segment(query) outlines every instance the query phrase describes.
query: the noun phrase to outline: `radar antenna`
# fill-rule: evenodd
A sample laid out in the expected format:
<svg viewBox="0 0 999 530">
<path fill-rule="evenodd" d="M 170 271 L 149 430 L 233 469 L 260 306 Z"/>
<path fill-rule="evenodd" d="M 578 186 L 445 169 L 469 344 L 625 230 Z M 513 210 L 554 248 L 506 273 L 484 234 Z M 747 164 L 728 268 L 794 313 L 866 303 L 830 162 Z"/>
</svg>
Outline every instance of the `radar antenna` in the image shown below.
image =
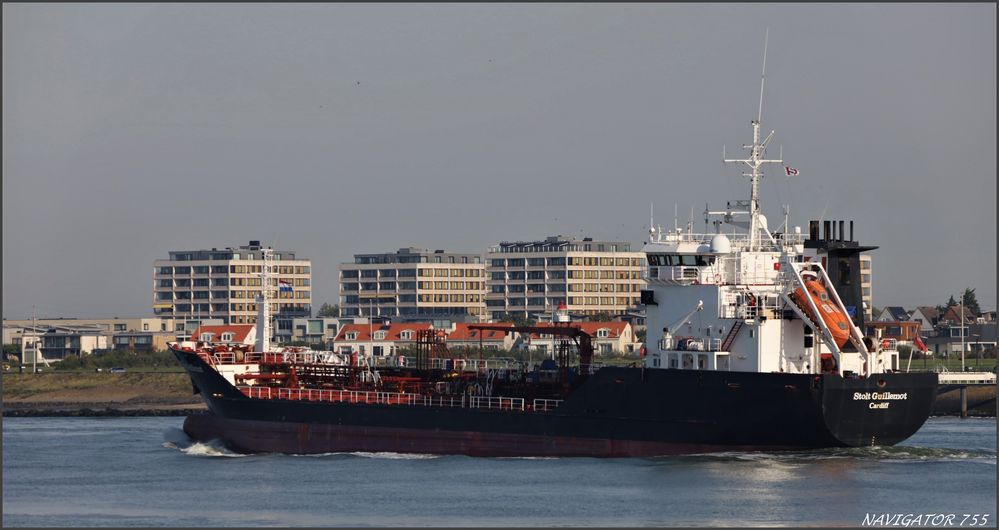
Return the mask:
<svg viewBox="0 0 999 530">
<path fill-rule="evenodd" d="M 656 230 L 654 222 L 654 203 L 650 203 L 650 223 L 649 228 L 650 238 L 650 242 L 656 241 Z"/>
<path fill-rule="evenodd" d="M 762 71 L 761 78 L 761 86 L 759 102 L 758 117 L 757 122 L 762 122 L 762 109 L 765 79 L 766 58 L 767 54 L 768 40 L 769 28 L 766 28 L 765 36 L 765 40 Z"/>
</svg>

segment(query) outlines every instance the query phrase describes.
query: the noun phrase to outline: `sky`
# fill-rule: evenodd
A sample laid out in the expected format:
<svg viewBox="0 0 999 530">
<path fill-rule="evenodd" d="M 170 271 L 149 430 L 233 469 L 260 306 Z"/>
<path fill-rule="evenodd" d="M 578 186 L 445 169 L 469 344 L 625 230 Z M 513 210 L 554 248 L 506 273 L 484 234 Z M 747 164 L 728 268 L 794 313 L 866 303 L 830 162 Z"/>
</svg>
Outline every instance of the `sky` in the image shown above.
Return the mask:
<svg viewBox="0 0 999 530">
<path fill-rule="evenodd" d="M 648 235 L 650 205 L 655 204 L 656 223 L 672 227 L 674 210 L 703 230 L 703 208 L 749 197 L 749 181 L 720 159 L 751 140 L 750 121 L 757 116 L 765 31 L 769 31 L 762 127 L 776 130 L 770 151 L 801 172 L 793 178 L 771 167 L 762 185 L 762 207 L 772 221 L 789 202 L 791 223 L 807 231 L 808 219 L 854 219 L 857 240 L 881 247 L 873 252 L 873 305 L 935 305 L 971 286 L 983 308 L 996 308 L 996 4 L 3 4 L 3 317 L 69 317 L 152 316 L 153 261 L 173 250 L 233 247 L 254 240 L 313 260 L 314 308 L 337 301 L 337 266 L 357 253 L 390 252 L 409 246 L 479 253 L 501 241 L 532 240 L 558 234 L 630 241 L 637 250 Z"/>
</svg>

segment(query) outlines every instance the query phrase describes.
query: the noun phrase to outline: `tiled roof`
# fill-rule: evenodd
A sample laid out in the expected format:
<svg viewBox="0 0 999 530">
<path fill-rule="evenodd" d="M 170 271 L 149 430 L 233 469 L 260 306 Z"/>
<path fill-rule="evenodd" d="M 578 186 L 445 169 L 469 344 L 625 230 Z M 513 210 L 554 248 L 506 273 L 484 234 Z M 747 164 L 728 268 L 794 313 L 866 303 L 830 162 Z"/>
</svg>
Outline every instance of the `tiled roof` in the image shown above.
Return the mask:
<svg viewBox="0 0 999 530">
<path fill-rule="evenodd" d="M 930 306 L 919 306 L 915 309 L 917 309 L 928 319 L 933 323 L 940 317 L 940 312 L 936 307 Z"/>
<path fill-rule="evenodd" d="M 479 334 L 481 330 L 475 330 L 469 329 L 469 326 L 474 324 L 464 323 L 455 323 L 455 330 L 448 334 L 448 341 L 476 341 L 480 339 Z M 503 331 L 487 330 L 483 333 L 482 341 L 503 341 L 506 335 Z M 502 322 L 494 324 L 488 324 L 499 326 L 512 327 L 513 323 L 507 323 Z"/>
<path fill-rule="evenodd" d="M 232 325 L 201 325 L 191 334 L 192 340 L 201 340 L 202 333 L 213 333 L 211 341 L 220 341 L 223 334 L 228 333 L 232 333 L 234 337 L 231 342 L 236 342 L 245 343 L 253 340 L 253 336 L 256 326 L 253 324 L 236 324 Z"/>
<path fill-rule="evenodd" d="M 948 309 L 940 319 L 956 323 L 960 322 L 962 313 L 962 306 L 957 305 Z M 973 323 L 978 316 L 966 308 L 964 308 L 963 314 L 965 323 Z"/>
<path fill-rule="evenodd" d="M 575 327 L 580 329 L 588 334 L 592 337 L 597 337 L 599 329 L 608 329 L 608 338 L 619 338 L 630 323 L 624 322 L 613 321 L 611 322 L 577 322 L 561 323 L 559 327 L 566 326 Z M 537 323 L 535 327 L 553 327 L 552 323 Z M 539 338 L 539 334 L 531 334 L 531 338 L 535 339 Z"/>
<path fill-rule="evenodd" d="M 373 340 L 393 341 L 408 340 L 416 340 L 416 334 L 418 330 L 431 329 L 432 325 L 428 323 L 412 322 L 414 323 L 395 323 L 387 325 L 383 324 L 347 324 L 342 327 L 335 340 L 336 341 L 345 341 L 349 340 L 358 341 L 368 341 L 372 340 L 371 333 L 378 334 L 379 331 L 385 331 L 384 338 Z M 408 339 L 401 338 L 401 333 L 408 330 L 412 332 L 412 337 Z M 356 338 L 352 339 L 346 339 L 348 333 L 357 333 Z"/>
</svg>

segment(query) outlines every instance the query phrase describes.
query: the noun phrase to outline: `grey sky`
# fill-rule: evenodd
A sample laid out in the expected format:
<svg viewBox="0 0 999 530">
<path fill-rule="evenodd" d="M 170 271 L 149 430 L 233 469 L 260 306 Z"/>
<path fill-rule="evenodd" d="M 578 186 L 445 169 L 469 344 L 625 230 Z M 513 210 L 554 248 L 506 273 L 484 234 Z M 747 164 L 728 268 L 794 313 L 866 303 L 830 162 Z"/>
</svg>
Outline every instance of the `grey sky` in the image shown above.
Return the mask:
<svg viewBox="0 0 999 530">
<path fill-rule="evenodd" d="M 805 227 L 809 218 L 856 219 L 858 240 L 882 246 L 874 254 L 874 305 L 935 304 L 971 285 L 984 307 L 996 307 L 996 5 L 760 5 L 300 4 L 154 5 L 3 4 L 3 316 L 28 317 L 35 303 L 41 316 L 152 315 L 152 263 L 170 250 L 235 246 L 254 238 L 312 259 L 316 305 L 336 301 L 336 266 L 358 252 L 392 251 L 405 245 L 479 252 L 500 241 L 559 234 L 628 239 L 638 247 L 647 233 L 649 203 L 655 201 L 658 222 L 670 226 L 675 202 L 684 221 L 693 205 L 698 229 L 705 201 L 717 206 L 749 194 L 738 169 L 720 163 L 723 143 L 732 154 L 749 136 L 757 105 L 764 29 L 771 28 L 763 122 L 800 176 L 788 179 L 773 168 L 763 186 L 764 209 L 773 220 L 780 216 L 780 202 L 792 201 L 792 223 Z"/>
</svg>

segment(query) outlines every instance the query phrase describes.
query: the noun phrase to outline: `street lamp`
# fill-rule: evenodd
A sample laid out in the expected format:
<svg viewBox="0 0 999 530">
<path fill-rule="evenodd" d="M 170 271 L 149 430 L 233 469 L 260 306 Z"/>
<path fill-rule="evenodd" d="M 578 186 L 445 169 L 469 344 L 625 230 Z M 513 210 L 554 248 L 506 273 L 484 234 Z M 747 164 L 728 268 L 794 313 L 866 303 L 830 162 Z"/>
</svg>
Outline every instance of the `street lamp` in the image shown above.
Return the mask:
<svg viewBox="0 0 999 530">
<path fill-rule="evenodd" d="M 978 340 L 980 336 L 979 334 L 974 334 L 970 335 L 974 338 L 973 344 L 973 348 L 976 354 L 976 370 L 980 369 L 980 355 L 978 347 Z"/>
</svg>

